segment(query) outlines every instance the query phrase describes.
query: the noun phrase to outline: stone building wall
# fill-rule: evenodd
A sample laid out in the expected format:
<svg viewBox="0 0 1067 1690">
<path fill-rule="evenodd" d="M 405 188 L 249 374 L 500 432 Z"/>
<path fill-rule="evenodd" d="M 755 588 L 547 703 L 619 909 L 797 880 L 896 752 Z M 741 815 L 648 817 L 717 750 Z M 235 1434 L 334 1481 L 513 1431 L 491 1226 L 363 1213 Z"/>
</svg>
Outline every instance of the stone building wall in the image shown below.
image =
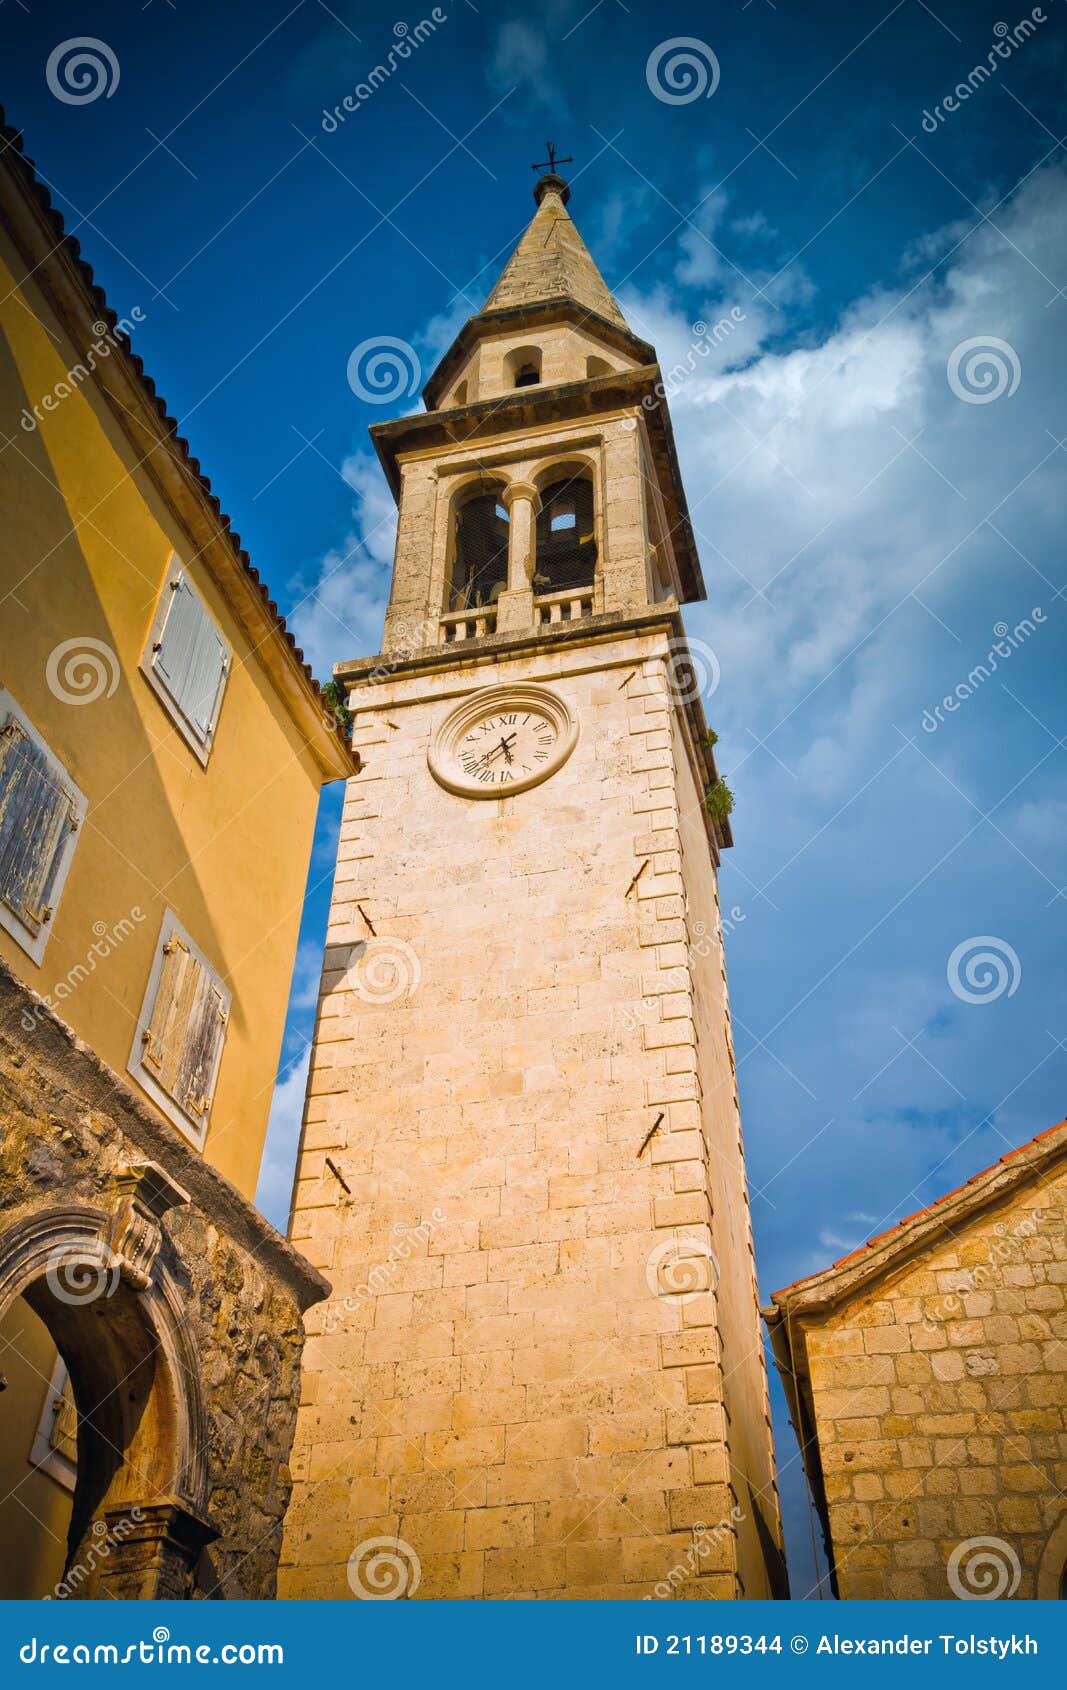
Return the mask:
<svg viewBox="0 0 1067 1690">
<path fill-rule="evenodd" d="M 1067 1174 L 1061 1164 L 972 1219 L 965 1218 L 889 1277 L 846 1301 L 816 1324 L 798 1316 L 807 1360 L 837 1581 L 843 1598 L 930 1598 L 993 1593 L 1020 1599 L 1058 1595 L 1067 1557 Z"/>
<path fill-rule="evenodd" d="M 303 1341 L 301 1312 L 329 1288 L 247 1202 L 5 969 L 0 972 L 0 1315 L 22 1295 L 48 1327 L 69 1368 L 81 1424 L 67 1588 L 60 1594 L 135 1597 L 158 1595 L 271 1597 L 290 1482 L 288 1467 Z"/>
<path fill-rule="evenodd" d="M 720 1305 L 708 1264 L 722 1220 L 709 1204 L 708 1158 L 737 1146 L 725 1031 L 719 1027 L 698 1071 L 685 875 L 714 906 L 714 870 L 706 834 L 681 866 L 680 806 L 666 665 L 670 619 L 656 632 L 604 631 L 526 656 L 500 655 L 386 680 L 353 700 L 364 770 L 346 797 L 291 1236 L 334 1283 L 332 1299 L 311 1314 L 280 1590 L 286 1596 L 346 1597 L 389 1568 L 417 1598 L 732 1596 L 770 1594 L 768 1567 L 755 1533 L 739 1537 L 721 1366 Z M 564 698 L 581 723 L 573 755 L 547 782 L 507 800 L 465 800 L 438 787 L 426 764 L 434 726 L 473 686 L 536 681 Z M 701 1089 L 719 1064 L 729 1104 L 726 1146 L 708 1143 L 717 1116 L 701 1114 Z M 730 1315 L 759 1356 L 758 1314 L 746 1265 L 743 1305 Z M 764 1501 L 768 1539 L 779 1532 L 773 1498 Z M 772 1463 L 762 1420 L 764 1476 Z M 717 929 L 707 937 L 720 972 Z"/>
<path fill-rule="evenodd" d="M 784 1568 L 767 1555 L 767 1545 L 781 1539 L 767 1375 L 761 1328 L 752 1224 L 733 1047 L 718 877 L 699 872 L 707 847 L 702 798 L 685 755 L 680 718 L 675 718 L 672 738 L 676 792 L 678 862 L 685 893 L 685 982 L 693 1013 L 692 1043 L 674 1058 L 689 1057 L 699 1099 L 691 1108 L 693 1124 L 700 1128 L 699 1161 L 675 1168 L 676 1188 L 705 1195 L 716 1279 L 717 1390 L 725 1425 L 723 1448 L 729 1463 L 723 1473 L 741 1547 L 737 1562 L 737 1597 L 785 1595 Z M 711 1472 L 708 1453 L 694 1456 L 694 1471 L 705 1478 Z M 701 1375 L 706 1389 L 710 1371 Z"/>
</svg>

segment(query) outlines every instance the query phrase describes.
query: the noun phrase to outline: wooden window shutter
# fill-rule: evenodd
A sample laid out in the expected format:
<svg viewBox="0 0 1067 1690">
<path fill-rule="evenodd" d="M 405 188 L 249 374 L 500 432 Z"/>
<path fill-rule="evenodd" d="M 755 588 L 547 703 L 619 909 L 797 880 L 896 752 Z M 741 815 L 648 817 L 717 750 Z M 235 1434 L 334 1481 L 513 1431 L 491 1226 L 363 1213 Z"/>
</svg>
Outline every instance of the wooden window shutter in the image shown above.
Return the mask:
<svg viewBox="0 0 1067 1690">
<path fill-rule="evenodd" d="M 53 913 L 48 901 L 67 839 L 79 824 L 74 794 L 60 782 L 43 749 L 34 743 L 15 716 L 10 716 L 0 731 L 0 897 L 30 931 L 37 934 Z"/>
<path fill-rule="evenodd" d="M 209 614 L 183 574 L 178 574 L 172 583 L 170 601 L 153 662 L 171 697 L 201 742 L 206 743 L 214 728 L 218 705 L 230 655 Z"/>
<path fill-rule="evenodd" d="M 143 1035 L 143 1063 L 158 1083 L 185 1113 L 201 1124 L 206 1122 L 227 1020 L 226 997 L 210 970 L 193 955 L 179 934 L 173 932 L 162 947 L 161 969 L 149 1023 Z"/>
<path fill-rule="evenodd" d="M 58 1451 L 71 1465 L 76 1465 L 79 1418 L 68 1374 L 64 1380 L 62 1389 L 52 1404 L 51 1412 L 53 1417 L 48 1440 L 51 1448 Z"/>
</svg>

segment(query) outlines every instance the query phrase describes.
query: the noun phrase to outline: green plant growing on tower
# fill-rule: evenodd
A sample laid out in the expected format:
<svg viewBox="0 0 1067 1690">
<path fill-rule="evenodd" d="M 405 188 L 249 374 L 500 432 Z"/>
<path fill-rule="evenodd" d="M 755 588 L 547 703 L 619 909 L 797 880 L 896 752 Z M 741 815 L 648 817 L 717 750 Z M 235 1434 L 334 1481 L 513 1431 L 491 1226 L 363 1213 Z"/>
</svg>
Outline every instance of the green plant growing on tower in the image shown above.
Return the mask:
<svg viewBox="0 0 1067 1690">
<path fill-rule="evenodd" d="M 723 824 L 734 808 L 734 798 L 730 789 L 720 777 L 706 788 L 704 798 L 704 805 L 707 812 L 716 823 Z"/>
<path fill-rule="evenodd" d="M 322 689 L 322 696 L 338 724 L 342 729 L 347 740 L 351 739 L 353 715 L 345 703 L 343 694 L 335 681 L 331 680 Z"/>
</svg>

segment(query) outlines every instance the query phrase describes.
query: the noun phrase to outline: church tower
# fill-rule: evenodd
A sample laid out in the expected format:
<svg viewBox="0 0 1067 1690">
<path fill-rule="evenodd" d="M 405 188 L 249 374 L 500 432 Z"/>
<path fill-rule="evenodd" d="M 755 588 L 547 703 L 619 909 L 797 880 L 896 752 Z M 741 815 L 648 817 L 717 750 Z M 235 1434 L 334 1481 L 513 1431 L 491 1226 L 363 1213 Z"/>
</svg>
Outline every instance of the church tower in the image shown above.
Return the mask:
<svg viewBox="0 0 1067 1690">
<path fill-rule="evenodd" d="M 425 386 L 425 411 L 371 429 L 400 513 L 392 588 L 381 655 L 338 665 L 363 766 L 345 800 L 291 1229 L 294 1242 L 332 1282 L 333 1297 L 310 1314 L 280 1593 L 292 1597 L 766 1597 L 783 1593 L 780 1527 L 725 976 L 716 871 L 730 824 L 706 795 L 718 777 L 678 605 L 705 597 L 655 351 L 631 331 L 570 218 L 568 185 L 552 170 L 536 184 L 537 211 L 480 314 L 469 320 Z"/>
</svg>

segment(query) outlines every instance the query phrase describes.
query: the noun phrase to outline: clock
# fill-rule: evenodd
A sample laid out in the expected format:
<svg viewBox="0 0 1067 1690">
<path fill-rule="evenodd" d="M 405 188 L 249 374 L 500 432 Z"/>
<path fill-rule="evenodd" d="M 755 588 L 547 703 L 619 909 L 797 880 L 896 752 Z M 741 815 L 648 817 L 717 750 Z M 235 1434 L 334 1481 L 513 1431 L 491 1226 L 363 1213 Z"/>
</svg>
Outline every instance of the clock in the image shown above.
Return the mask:
<svg viewBox="0 0 1067 1690">
<path fill-rule="evenodd" d="M 446 717 L 433 735 L 428 758 L 431 771 L 441 786 L 461 796 L 499 798 L 521 792 L 548 778 L 567 760 L 578 738 L 578 724 L 563 701 L 543 687 L 517 684 L 485 688 L 472 695 Z"/>
</svg>

